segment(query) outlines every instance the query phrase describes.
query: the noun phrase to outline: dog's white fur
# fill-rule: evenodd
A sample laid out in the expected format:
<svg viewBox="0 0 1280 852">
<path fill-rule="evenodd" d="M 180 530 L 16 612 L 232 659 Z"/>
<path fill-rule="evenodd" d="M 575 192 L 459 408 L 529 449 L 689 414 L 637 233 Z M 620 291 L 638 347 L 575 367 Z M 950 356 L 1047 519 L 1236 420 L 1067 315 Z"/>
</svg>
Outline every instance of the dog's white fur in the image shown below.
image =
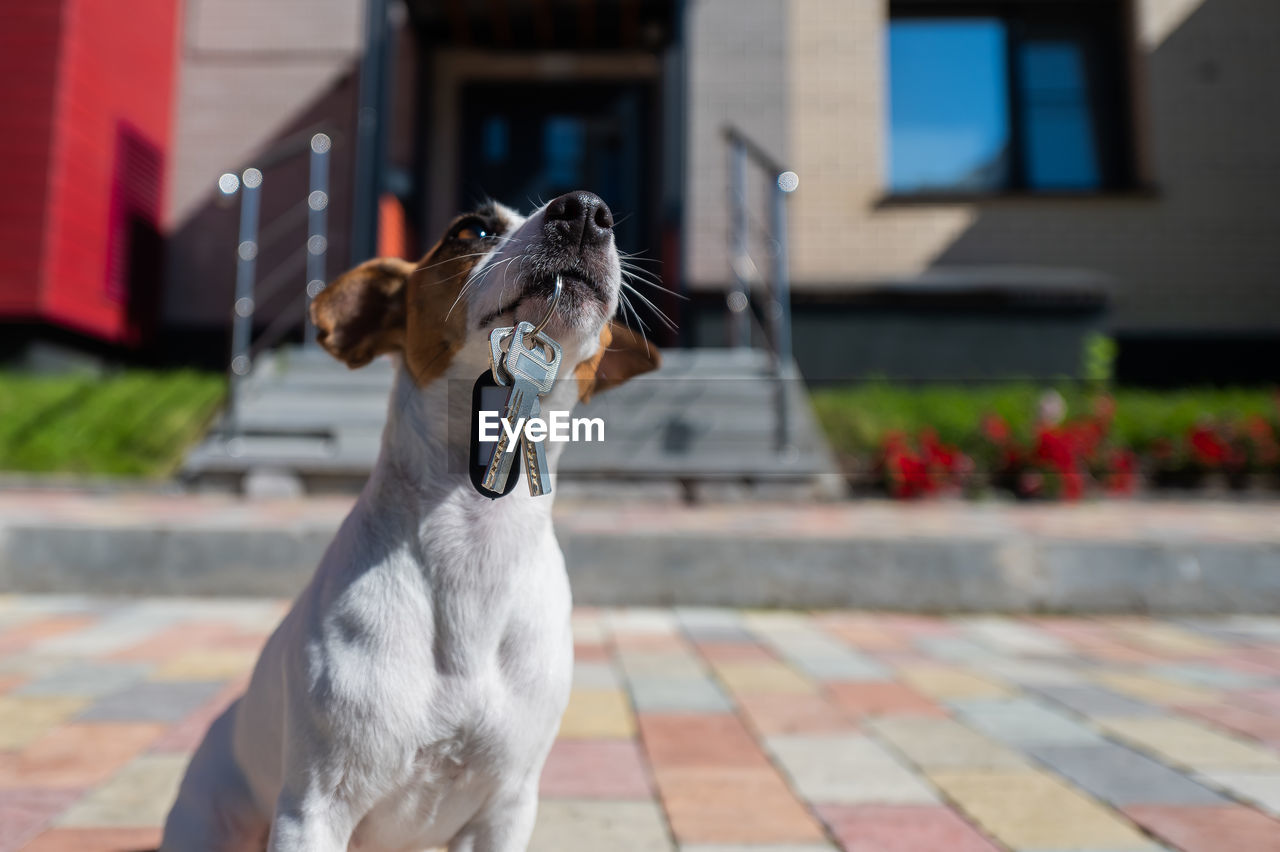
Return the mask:
<svg viewBox="0 0 1280 852">
<path fill-rule="evenodd" d="M 523 481 L 505 498 L 490 501 L 475 492 L 466 477 L 470 384 L 488 365 L 488 328 L 474 325 L 515 293 L 520 262 L 501 263 L 536 238 L 543 210 L 526 219 L 502 207 L 512 227 L 469 278 L 467 341 L 443 376 L 424 388 L 399 364 L 377 466 L 306 588 L 265 646 L 246 693 L 213 724 L 193 759 L 165 828 L 162 852 L 250 852 L 336 852 L 349 849 L 414 852 L 447 845 L 450 852 L 513 852 L 526 848 L 535 817 L 539 776 L 568 698 L 572 671 L 571 598 L 563 558 L 552 529 L 550 497 L 531 498 Z M 604 282 L 613 300 L 555 320 L 549 331 L 564 348 L 564 370 L 596 353 L 603 324 L 616 308 L 620 279 Z M 576 401 L 573 381 L 559 383 L 543 409 L 570 409 Z M 534 298 L 517 308 L 515 319 L 538 320 L 546 301 Z M 562 445 L 547 443 L 553 471 Z"/>
</svg>

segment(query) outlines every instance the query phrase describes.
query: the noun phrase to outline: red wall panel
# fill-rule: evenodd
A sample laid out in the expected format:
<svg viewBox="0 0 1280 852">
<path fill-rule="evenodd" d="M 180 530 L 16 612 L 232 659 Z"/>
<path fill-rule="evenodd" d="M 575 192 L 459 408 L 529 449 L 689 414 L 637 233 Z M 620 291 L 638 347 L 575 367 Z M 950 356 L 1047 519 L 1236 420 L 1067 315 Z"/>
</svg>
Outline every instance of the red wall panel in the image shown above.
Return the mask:
<svg viewBox="0 0 1280 852">
<path fill-rule="evenodd" d="M 43 294 L 44 314 L 52 320 L 111 340 L 133 342 L 140 332 L 141 318 L 151 305 L 131 303 L 129 289 L 131 272 L 148 264 L 149 258 L 129 257 L 129 224 L 160 231 L 162 187 L 142 194 L 153 202 L 148 208 L 130 197 L 131 181 L 139 178 L 138 150 L 148 150 L 161 182 L 171 132 L 178 15 L 178 0 L 134 0 L 124 5 L 112 0 L 65 0 L 67 8 L 56 119 L 55 162 L 51 177 L 53 222 L 47 256 L 48 278 Z"/>
<path fill-rule="evenodd" d="M 0 163 L 4 163 L 4 191 L 0 193 L 0 318 L 29 319 L 38 316 L 41 292 L 41 260 L 46 233 L 55 94 L 63 2 L 51 2 L 5 4 L 4 25 L 0 30 Z"/>
<path fill-rule="evenodd" d="M 21 163 L 22 187 L 11 202 L 0 200 L 1 239 L 21 251 L 0 253 L 0 316 L 12 318 L 27 313 L 110 341 L 135 342 L 143 328 L 150 295 L 135 286 L 140 269 L 158 268 L 157 258 L 140 255 L 159 252 L 159 240 L 138 237 L 159 234 L 166 156 L 171 134 L 179 0 L 61 0 L 17 5 L 22 32 L 16 36 L 8 25 L 0 45 L 12 40 L 18 51 L 0 50 L 5 83 L 21 82 L 19 94 L 4 94 L 0 122 L 29 122 L 35 132 L 15 133 L 16 125 L 1 124 L 0 158 L 14 157 Z"/>
</svg>

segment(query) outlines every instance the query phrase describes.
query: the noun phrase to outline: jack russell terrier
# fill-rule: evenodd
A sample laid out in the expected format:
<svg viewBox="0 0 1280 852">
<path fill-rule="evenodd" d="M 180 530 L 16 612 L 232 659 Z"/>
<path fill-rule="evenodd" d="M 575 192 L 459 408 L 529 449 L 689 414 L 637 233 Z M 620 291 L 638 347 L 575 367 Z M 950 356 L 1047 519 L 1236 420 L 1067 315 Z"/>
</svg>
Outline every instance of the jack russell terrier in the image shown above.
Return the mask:
<svg viewBox="0 0 1280 852">
<path fill-rule="evenodd" d="M 552 284 L 559 275 L 564 289 L 545 332 L 563 347 L 563 377 L 543 399 L 546 410 L 568 410 L 579 400 L 658 366 L 658 353 L 641 336 L 612 322 L 623 281 L 609 208 L 593 193 L 574 192 L 553 200 L 526 218 L 495 202 L 459 218 L 421 262 L 373 259 L 340 276 L 311 306 L 319 341 L 334 357 L 355 369 L 386 353 L 399 362 L 380 451 L 370 478 L 309 583 L 262 651 L 247 691 L 212 724 L 189 767 L 165 826 L 161 852 L 416 852 L 445 845 L 452 852 L 515 852 L 526 849 L 534 825 L 540 773 L 568 699 L 572 674 L 571 595 L 551 516 L 551 502 L 520 489 L 500 499 L 487 499 L 469 481 L 470 387 L 490 365 L 490 332 L 504 322 L 537 321 L 552 307 Z M 552 471 L 564 445 L 547 444 Z"/>
</svg>

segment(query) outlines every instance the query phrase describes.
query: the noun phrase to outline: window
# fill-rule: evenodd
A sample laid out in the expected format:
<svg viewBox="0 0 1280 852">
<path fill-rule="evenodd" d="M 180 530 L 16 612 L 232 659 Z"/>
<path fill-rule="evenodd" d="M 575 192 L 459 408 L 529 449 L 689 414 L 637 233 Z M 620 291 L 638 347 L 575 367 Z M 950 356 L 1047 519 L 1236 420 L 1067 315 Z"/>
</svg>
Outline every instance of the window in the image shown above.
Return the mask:
<svg viewBox="0 0 1280 852">
<path fill-rule="evenodd" d="M 888 35 L 889 124 L 889 187 L 894 194 L 963 194 L 1017 192 L 1091 192 L 1123 188 L 1130 183 L 1120 0 L 1016 0 L 999 3 L 964 3 L 953 0 L 894 0 Z"/>
</svg>

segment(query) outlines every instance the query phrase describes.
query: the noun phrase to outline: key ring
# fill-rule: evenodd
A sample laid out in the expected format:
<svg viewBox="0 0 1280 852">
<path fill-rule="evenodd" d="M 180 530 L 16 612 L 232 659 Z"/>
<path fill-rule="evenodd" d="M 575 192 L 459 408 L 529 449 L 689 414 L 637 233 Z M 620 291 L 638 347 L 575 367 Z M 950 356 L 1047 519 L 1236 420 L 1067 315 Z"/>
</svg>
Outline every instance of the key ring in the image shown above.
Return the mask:
<svg viewBox="0 0 1280 852">
<path fill-rule="evenodd" d="M 535 325 L 531 337 L 536 338 L 540 337 L 543 330 L 551 319 L 558 305 L 562 292 L 563 285 L 561 276 L 557 274 L 555 280 L 554 291 L 547 311 L 545 315 L 539 323 Z"/>
</svg>

